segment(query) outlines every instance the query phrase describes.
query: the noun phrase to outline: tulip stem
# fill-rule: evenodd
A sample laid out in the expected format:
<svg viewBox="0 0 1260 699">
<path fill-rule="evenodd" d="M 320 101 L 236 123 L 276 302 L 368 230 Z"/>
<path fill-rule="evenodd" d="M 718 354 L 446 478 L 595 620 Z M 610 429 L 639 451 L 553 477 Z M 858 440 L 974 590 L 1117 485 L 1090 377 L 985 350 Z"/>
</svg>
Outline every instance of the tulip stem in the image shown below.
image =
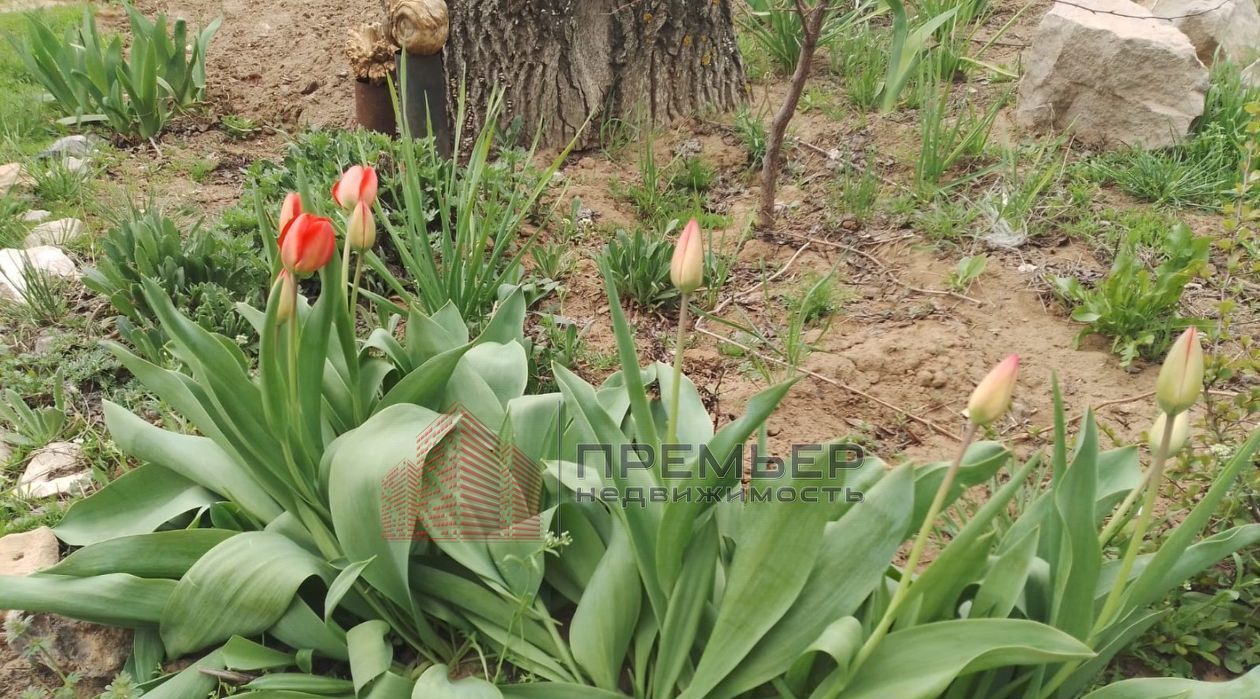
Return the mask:
<svg viewBox="0 0 1260 699">
<path fill-rule="evenodd" d="M 352 322 L 352 329 L 357 329 L 357 325 L 358 307 L 357 302 L 363 267 L 362 253 L 356 256 L 355 269 L 353 280 L 350 292 L 349 308 Z"/>
<path fill-rule="evenodd" d="M 1099 547 L 1105 547 L 1114 537 L 1127 521 L 1126 517 L 1132 507 L 1139 498 L 1143 496 L 1152 475 L 1152 469 L 1147 469 L 1142 475 L 1138 483 L 1134 486 L 1126 497 L 1121 503 L 1099 537 Z"/>
<path fill-rule="evenodd" d="M 352 251 L 348 232 L 347 230 L 346 240 L 343 247 L 342 256 L 341 275 L 340 280 L 343 290 L 343 297 L 349 305 L 349 290 L 348 285 L 350 278 L 350 259 Z"/>
<path fill-rule="evenodd" d="M 859 651 L 849 672 L 849 677 L 853 676 L 887 634 L 897 615 L 908 596 L 912 585 L 912 580 L 928 541 L 934 528 L 934 522 L 944 507 L 946 498 L 953 485 L 966 453 L 977 433 L 978 426 L 970 421 L 957 456 L 951 464 L 926 514 L 903 569 L 898 586 L 883 615 L 875 629 Z"/>
<path fill-rule="evenodd" d="M 687 338 L 687 329 L 689 318 L 689 308 L 690 292 L 683 291 L 681 296 L 673 370 L 673 390 L 671 398 L 671 407 L 668 418 L 666 437 L 666 443 L 671 445 L 677 442 L 678 412 L 679 414 L 684 349 Z"/>
<path fill-rule="evenodd" d="M 1148 529 L 1153 519 L 1153 511 L 1162 483 L 1165 466 L 1175 424 L 1176 415 L 1167 415 L 1160 447 L 1153 457 L 1142 508 L 1135 523 L 1133 534 L 1121 563 L 1119 571 L 1092 632 L 1091 637 L 1095 636 L 1110 623 L 1118 608 L 1122 596 L 1128 585 L 1128 578 L 1132 570 Z"/>
<path fill-rule="evenodd" d="M 299 356 L 298 347 L 299 336 L 298 331 L 298 300 L 297 281 L 295 278 L 292 287 L 292 303 L 293 311 L 289 321 L 289 370 L 290 398 L 292 402 L 292 413 L 295 419 L 300 409 L 298 389 L 298 360 Z"/>
</svg>

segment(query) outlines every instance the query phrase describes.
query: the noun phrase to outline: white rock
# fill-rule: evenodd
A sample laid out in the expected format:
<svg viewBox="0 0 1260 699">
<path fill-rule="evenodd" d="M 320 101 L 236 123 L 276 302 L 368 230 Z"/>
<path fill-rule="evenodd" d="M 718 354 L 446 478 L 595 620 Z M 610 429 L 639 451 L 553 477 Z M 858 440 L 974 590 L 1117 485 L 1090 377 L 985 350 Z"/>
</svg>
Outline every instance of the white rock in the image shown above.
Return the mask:
<svg viewBox="0 0 1260 699">
<path fill-rule="evenodd" d="M 11 446 L 6 442 L 0 439 L 0 466 L 6 464 L 11 459 L 13 454 Z"/>
<path fill-rule="evenodd" d="M 52 246 L 39 246 L 23 250 L 11 248 L 0 250 L 0 298 L 25 303 L 26 280 L 24 275 L 27 264 L 32 268 L 59 278 L 71 278 L 77 276 L 77 269 L 73 261 L 59 248 Z"/>
<path fill-rule="evenodd" d="M 1260 48 L 1260 13 L 1254 0 L 1147 0 L 1143 3 L 1155 16 L 1167 18 L 1191 40 L 1201 61 L 1210 65 L 1219 47 L 1226 58 L 1236 61 L 1245 61 L 1253 59 Z"/>
<path fill-rule="evenodd" d="M 82 221 L 72 218 L 68 218 L 42 223 L 36 227 L 24 238 L 24 247 L 29 248 L 51 245 L 64 245 L 80 238 L 86 230 L 85 225 Z"/>
<path fill-rule="evenodd" d="M 1255 88 L 1260 88 L 1260 60 L 1257 60 L 1242 72 L 1241 78 L 1246 85 Z"/>
<path fill-rule="evenodd" d="M 45 221 L 51 216 L 51 212 L 44 210 L 30 210 L 25 213 L 22 218 L 22 221 L 28 223 L 39 223 Z"/>
<path fill-rule="evenodd" d="M 1044 17 L 1024 58 L 1026 70 L 1020 84 L 1016 117 L 1023 125 L 1037 129 L 1072 130 L 1081 141 L 1104 147 L 1135 146 L 1157 148 L 1173 145 L 1188 133 L 1191 122 L 1203 112 L 1209 74 L 1188 38 L 1168 21 L 1154 18 L 1147 9 L 1129 0 L 1090 0 L 1098 12 L 1058 3 Z"/>
<path fill-rule="evenodd" d="M 0 197 L 7 196 L 14 187 L 27 187 L 33 184 L 33 180 L 20 163 L 9 163 L 0 166 Z"/>
<path fill-rule="evenodd" d="M 64 158 L 63 163 L 64 168 L 69 172 L 74 174 L 85 175 L 89 172 L 89 161 L 85 158 L 71 157 Z"/>
<path fill-rule="evenodd" d="M 26 468 L 15 489 L 16 494 L 22 497 L 39 498 L 70 494 L 81 494 L 91 485 L 91 472 L 83 467 L 82 450 L 79 445 L 67 442 L 54 442 L 35 452 L 31 457 Z"/>
<path fill-rule="evenodd" d="M 24 576 L 55 565 L 59 560 L 59 546 L 58 541 L 52 530 L 46 526 L 28 532 L 11 534 L 0 538 L 0 575 L 13 576 Z"/>
<path fill-rule="evenodd" d="M 90 154 L 95 148 L 95 143 L 89 137 L 82 135 L 72 135 L 57 140 L 47 149 L 39 154 L 40 158 L 57 157 L 84 157 Z"/>
</svg>

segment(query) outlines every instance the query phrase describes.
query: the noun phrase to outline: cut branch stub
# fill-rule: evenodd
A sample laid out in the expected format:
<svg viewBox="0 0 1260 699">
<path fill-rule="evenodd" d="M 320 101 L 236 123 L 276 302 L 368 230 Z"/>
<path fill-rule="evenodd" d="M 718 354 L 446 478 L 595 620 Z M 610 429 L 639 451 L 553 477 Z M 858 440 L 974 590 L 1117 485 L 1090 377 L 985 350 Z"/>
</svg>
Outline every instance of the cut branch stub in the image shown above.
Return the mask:
<svg viewBox="0 0 1260 699">
<path fill-rule="evenodd" d="M 392 0 L 389 19 L 392 38 L 404 51 L 413 55 L 424 56 L 434 55 L 440 52 L 446 44 L 449 33 L 449 18 L 447 4 L 442 0 Z"/>
</svg>

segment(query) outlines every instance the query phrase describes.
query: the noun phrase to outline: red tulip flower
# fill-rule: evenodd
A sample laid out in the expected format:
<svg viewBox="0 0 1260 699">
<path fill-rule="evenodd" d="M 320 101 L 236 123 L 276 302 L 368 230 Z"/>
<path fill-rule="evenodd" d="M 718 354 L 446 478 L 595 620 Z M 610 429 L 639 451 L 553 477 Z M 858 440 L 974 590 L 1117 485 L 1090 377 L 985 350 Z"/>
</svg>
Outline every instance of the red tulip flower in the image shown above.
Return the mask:
<svg viewBox="0 0 1260 699">
<path fill-rule="evenodd" d="M 302 202 L 300 194 L 293 192 L 286 196 L 282 205 L 278 222 L 278 230 L 283 232 L 291 221 L 303 212 Z"/>
<path fill-rule="evenodd" d="M 284 268 L 296 275 L 309 275 L 324 267 L 332 258 L 336 245 L 336 237 L 332 223 L 329 219 L 308 214 L 300 214 L 290 222 L 281 234 L 279 242 L 281 260 Z"/>
<path fill-rule="evenodd" d="M 378 179 L 376 171 L 372 167 L 357 165 L 345 171 L 338 182 L 333 185 L 332 196 L 335 202 L 344 210 L 350 211 L 354 209 L 358 203 L 364 202 L 369 208 L 376 202 L 378 188 Z"/>
</svg>

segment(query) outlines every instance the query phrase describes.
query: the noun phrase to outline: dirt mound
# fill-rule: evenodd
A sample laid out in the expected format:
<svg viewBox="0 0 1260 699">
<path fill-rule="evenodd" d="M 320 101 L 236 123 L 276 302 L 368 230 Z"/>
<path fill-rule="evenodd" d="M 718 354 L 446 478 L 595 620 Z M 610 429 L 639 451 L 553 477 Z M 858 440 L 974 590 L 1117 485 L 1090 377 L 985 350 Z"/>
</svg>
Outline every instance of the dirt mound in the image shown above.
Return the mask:
<svg viewBox="0 0 1260 699">
<path fill-rule="evenodd" d="M 347 30 L 378 9 L 375 2 L 345 3 L 332 0 L 276 1 L 260 3 L 249 0 L 200 1 L 196 0 L 140 0 L 136 4 L 149 15 L 164 11 L 169 17 L 186 19 L 199 30 L 217 17 L 225 19 L 211 45 L 207 67 L 209 96 L 223 112 L 244 116 L 267 123 L 293 125 L 352 126 L 354 86 L 343 51 Z"/>
</svg>

